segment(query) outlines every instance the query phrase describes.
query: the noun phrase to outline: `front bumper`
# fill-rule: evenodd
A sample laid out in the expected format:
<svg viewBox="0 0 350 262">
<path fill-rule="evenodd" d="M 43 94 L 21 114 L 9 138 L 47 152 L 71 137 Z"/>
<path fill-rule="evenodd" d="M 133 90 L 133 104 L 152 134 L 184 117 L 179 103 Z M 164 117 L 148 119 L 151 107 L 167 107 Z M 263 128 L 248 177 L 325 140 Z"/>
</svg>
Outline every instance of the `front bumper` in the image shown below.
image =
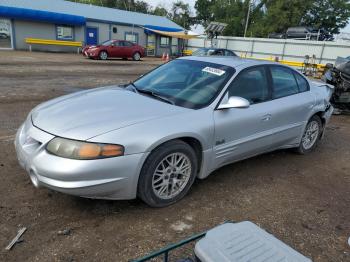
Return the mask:
<svg viewBox="0 0 350 262">
<path fill-rule="evenodd" d="M 39 187 L 45 187 L 68 194 L 73 195 L 90 198 L 113 199 L 132 199 L 136 197 L 138 178 L 141 168 L 143 162 L 147 156 L 147 153 L 127 155 L 120 157 L 92 160 L 77 160 L 62 158 L 49 154 L 45 149 L 46 145 L 54 136 L 43 131 L 33 126 L 30 121 L 27 121 L 18 131 L 16 137 L 15 144 L 18 160 L 20 164 L 28 173 L 34 186 Z"/>
</svg>

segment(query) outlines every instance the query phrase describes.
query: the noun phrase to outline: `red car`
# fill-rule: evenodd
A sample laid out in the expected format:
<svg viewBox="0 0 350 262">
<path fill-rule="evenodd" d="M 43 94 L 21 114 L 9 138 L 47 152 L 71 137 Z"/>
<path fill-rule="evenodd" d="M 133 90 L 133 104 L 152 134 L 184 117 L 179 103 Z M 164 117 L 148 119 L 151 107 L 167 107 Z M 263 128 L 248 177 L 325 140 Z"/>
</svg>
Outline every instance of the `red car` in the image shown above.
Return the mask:
<svg viewBox="0 0 350 262">
<path fill-rule="evenodd" d="M 140 60 L 145 54 L 145 49 L 141 46 L 128 41 L 120 40 L 109 40 L 99 45 L 85 46 L 82 52 L 84 56 L 91 58 L 105 60 L 112 57 L 119 58 L 125 58 L 123 59 L 131 58 L 136 61 Z"/>
</svg>

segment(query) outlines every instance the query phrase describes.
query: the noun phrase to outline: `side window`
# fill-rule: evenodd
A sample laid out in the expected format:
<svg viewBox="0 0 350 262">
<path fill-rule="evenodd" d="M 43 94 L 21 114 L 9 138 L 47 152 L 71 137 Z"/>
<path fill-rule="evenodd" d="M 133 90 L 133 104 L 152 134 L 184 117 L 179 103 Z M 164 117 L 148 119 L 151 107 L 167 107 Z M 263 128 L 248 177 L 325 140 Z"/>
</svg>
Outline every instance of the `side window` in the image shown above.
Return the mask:
<svg viewBox="0 0 350 262">
<path fill-rule="evenodd" d="M 234 53 L 232 51 L 226 50 L 225 51 L 225 56 L 234 56 Z"/>
<path fill-rule="evenodd" d="M 245 98 L 252 104 L 256 103 L 263 102 L 269 99 L 269 86 L 267 78 L 266 71 L 265 67 L 259 67 L 249 69 L 242 72 L 237 76 L 231 84 L 228 90 L 228 97 L 233 96 L 237 96 Z"/>
<path fill-rule="evenodd" d="M 297 73 L 294 73 L 295 77 L 296 78 L 299 89 L 299 92 L 305 92 L 309 90 L 309 85 L 306 79 Z"/>
<path fill-rule="evenodd" d="M 273 87 L 273 98 L 279 98 L 295 94 L 297 94 L 299 91 L 297 83 L 293 73 L 290 69 L 279 66 L 271 66 L 271 72 Z"/>
<path fill-rule="evenodd" d="M 125 47 L 130 47 L 134 45 L 130 42 L 126 41 L 123 42 L 125 43 L 123 43 Z"/>
</svg>

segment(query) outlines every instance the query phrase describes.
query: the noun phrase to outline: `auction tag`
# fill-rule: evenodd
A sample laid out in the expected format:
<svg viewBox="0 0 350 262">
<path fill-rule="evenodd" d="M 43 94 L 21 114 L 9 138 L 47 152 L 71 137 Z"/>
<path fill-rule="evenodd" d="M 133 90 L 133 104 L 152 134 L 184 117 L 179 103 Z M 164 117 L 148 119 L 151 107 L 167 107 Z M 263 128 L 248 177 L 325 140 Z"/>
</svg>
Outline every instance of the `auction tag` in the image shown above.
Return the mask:
<svg viewBox="0 0 350 262">
<path fill-rule="evenodd" d="M 202 69 L 202 72 L 205 72 L 217 75 L 217 76 L 221 76 L 226 73 L 225 72 L 225 71 L 220 69 L 209 67 L 204 67 L 206 68 Z"/>
</svg>

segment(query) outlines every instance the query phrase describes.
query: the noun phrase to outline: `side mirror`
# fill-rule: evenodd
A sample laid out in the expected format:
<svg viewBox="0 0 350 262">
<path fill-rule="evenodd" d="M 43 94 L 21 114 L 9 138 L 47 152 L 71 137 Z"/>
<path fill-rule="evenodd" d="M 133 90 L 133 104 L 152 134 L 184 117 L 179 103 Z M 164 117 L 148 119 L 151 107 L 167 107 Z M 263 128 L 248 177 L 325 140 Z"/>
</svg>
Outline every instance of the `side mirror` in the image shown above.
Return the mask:
<svg viewBox="0 0 350 262">
<path fill-rule="evenodd" d="M 241 97 L 233 96 L 229 97 L 229 98 L 227 103 L 221 104 L 219 105 L 218 109 L 222 109 L 239 108 L 247 108 L 250 106 L 250 102 L 246 99 Z"/>
</svg>

